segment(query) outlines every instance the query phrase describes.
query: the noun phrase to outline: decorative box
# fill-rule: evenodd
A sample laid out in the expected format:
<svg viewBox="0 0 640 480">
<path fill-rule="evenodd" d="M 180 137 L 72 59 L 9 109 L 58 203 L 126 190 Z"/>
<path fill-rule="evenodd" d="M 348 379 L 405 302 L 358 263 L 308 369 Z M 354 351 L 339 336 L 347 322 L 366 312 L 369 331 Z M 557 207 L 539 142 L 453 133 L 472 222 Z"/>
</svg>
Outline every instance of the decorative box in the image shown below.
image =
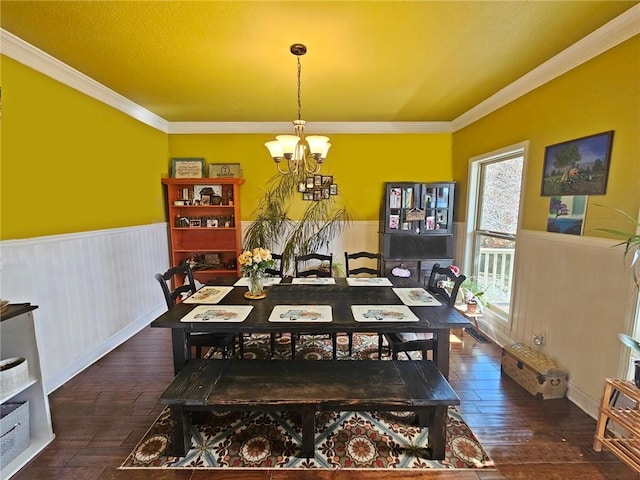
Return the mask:
<svg viewBox="0 0 640 480">
<path fill-rule="evenodd" d="M 26 359 L 22 357 L 14 357 L 6 359 L 0 361 L 0 391 L 4 395 L 17 389 L 21 386 L 28 382 L 29 378 L 28 363 Z"/>
<path fill-rule="evenodd" d="M 537 398 L 546 399 L 562 398 L 566 395 L 568 375 L 557 362 L 551 360 L 541 353 L 522 343 L 516 343 L 503 348 L 501 367 L 502 371 L 512 378 L 524 388 Z"/>
<path fill-rule="evenodd" d="M 29 446 L 29 401 L 22 403 L 7 403 L 0 405 L 0 468 L 4 468 Z"/>
</svg>

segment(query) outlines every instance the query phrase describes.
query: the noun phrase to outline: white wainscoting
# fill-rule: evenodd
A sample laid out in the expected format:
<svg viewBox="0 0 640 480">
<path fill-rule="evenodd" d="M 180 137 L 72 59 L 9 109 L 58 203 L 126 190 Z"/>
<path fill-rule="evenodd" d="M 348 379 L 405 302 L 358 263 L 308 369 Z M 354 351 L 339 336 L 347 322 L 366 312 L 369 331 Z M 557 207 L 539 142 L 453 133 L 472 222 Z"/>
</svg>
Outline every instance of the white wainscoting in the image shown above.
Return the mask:
<svg viewBox="0 0 640 480">
<path fill-rule="evenodd" d="M 166 309 L 163 296 L 154 277 L 155 273 L 165 271 L 169 266 L 167 227 L 165 223 L 0 242 L 1 254 L 0 278 L 1 282 L 1 297 L 15 303 L 27 302 L 39 306 L 35 313 L 45 388 L 50 393 L 88 366 L 136 333 Z"/>
<path fill-rule="evenodd" d="M 595 419 L 606 377 L 626 377 L 629 359 L 628 352 L 618 340 L 618 332 L 631 332 L 637 313 L 637 290 L 633 287 L 632 274 L 625 264 L 621 247 L 614 247 L 618 242 L 608 239 L 524 230 L 518 233 L 511 318 L 509 322 L 486 315 L 481 322 L 481 329 L 501 345 L 516 342 L 522 342 L 531 345 L 533 333 L 544 333 L 546 342 L 539 350 L 557 361 L 569 372 L 568 398 Z M 464 252 L 460 239 L 455 252 Z M 458 231 L 464 231 L 463 225 L 457 225 Z"/>
</svg>

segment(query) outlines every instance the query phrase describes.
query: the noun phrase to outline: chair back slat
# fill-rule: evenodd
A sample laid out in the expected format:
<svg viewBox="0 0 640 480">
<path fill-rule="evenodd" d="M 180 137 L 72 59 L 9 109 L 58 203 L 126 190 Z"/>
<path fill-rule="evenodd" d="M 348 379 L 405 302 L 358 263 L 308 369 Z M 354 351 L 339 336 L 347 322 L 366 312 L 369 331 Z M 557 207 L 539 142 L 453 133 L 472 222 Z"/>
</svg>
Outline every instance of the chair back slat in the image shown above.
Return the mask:
<svg viewBox="0 0 640 480">
<path fill-rule="evenodd" d="M 360 252 L 352 253 L 345 252 L 345 269 L 347 277 L 362 274 L 366 274 L 377 277 L 382 276 L 381 267 L 382 264 L 381 259 L 381 254 L 369 252 L 361 251 Z M 361 266 L 353 267 L 353 261 L 357 260 L 362 259 L 376 260 L 376 268 L 365 266 Z"/>
</svg>

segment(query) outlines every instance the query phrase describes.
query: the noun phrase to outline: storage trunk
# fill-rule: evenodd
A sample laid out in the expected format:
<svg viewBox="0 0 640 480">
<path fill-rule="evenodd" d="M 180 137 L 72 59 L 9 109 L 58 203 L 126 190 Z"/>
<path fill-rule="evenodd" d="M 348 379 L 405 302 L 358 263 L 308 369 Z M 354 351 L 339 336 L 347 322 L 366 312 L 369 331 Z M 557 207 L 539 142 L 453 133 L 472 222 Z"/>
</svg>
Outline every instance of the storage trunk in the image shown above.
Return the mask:
<svg viewBox="0 0 640 480">
<path fill-rule="evenodd" d="M 501 367 L 504 372 L 537 398 L 546 399 L 562 398 L 566 395 L 568 375 L 557 362 L 551 360 L 541 353 L 522 343 L 516 343 L 503 348 Z"/>
</svg>

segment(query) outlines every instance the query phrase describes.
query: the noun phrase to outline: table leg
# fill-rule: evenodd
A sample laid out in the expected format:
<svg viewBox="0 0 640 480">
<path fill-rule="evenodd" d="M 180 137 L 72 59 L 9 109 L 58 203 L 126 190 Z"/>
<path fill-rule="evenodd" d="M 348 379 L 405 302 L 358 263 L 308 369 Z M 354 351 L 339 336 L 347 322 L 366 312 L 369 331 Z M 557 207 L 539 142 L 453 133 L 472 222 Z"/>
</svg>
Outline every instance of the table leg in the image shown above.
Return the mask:
<svg viewBox="0 0 640 480">
<path fill-rule="evenodd" d="M 300 413 L 302 421 L 302 437 L 301 456 L 309 458 L 314 457 L 315 445 L 315 409 L 310 407 L 303 407 Z"/>
<path fill-rule="evenodd" d="M 429 425 L 428 442 L 431 454 L 431 459 L 437 460 L 441 460 L 445 458 L 446 430 L 447 412 L 448 406 L 436 406 L 431 408 L 433 409 L 433 416 Z"/>
<path fill-rule="evenodd" d="M 172 436 L 172 445 L 169 453 L 173 456 L 184 457 L 191 447 L 191 420 L 190 413 L 185 411 L 182 405 L 170 406 L 171 416 L 175 423 Z"/>
<path fill-rule="evenodd" d="M 447 329 L 435 330 L 436 345 L 434 353 L 435 355 L 435 362 L 438 368 L 445 378 L 448 379 L 449 371 L 449 354 L 450 344 L 449 335 L 450 331 Z"/>
<path fill-rule="evenodd" d="M 186 329 L 178 328 L 172 328 L 172 342 L 174 365 L 174 373 L 177 375 L 188 361 L 190 358 L 190 351 L 188 339 L 188 333 Z"/>
</svg>

